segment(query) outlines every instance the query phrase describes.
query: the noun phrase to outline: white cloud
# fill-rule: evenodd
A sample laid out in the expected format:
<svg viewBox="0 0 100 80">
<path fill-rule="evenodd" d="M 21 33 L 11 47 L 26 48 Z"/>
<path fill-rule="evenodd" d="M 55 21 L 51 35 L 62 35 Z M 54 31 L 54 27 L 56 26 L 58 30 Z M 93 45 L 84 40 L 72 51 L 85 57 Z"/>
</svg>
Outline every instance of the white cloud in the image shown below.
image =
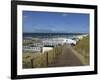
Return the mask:
<svg viewBox="0 0 100 80">
<path fill-rule="evenodd" d="M 64 13 L 63 12 L 62 16 L 68 16 L 68 14 Z"/>
</svg>

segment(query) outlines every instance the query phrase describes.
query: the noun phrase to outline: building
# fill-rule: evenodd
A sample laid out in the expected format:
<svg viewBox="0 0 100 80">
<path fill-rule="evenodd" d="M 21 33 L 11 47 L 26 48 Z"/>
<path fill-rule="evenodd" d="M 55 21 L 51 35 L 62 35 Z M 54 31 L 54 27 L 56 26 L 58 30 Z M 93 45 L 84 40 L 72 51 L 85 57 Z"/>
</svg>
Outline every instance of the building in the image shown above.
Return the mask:
<svg viewBox="0 0 100 80">
<path fill-rule="evenodd" d="M 27 46 L 23 46 L 23 52 L 42 52 L 42 47 L 33 47 Z"/>
<path fill-rule="evenodd" d="M 76 45 L 76 41 L 71 39 L 63 38 L 54 38 L 50 39 L 46 40 L 48 39 L 44 40 L 43 41 L 43 45 L 61 45 L 68 44 L 72 44 Z"/>
</svg>

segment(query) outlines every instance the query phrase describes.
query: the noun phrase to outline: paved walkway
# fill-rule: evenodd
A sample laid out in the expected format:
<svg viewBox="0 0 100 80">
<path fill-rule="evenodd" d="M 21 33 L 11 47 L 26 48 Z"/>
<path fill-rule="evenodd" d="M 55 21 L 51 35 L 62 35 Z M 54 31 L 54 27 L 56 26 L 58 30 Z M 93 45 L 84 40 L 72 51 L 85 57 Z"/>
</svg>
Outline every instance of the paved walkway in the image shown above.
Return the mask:
<svg viewBox="0 0 100 80">
<path fill-rule="evenodd" d="M 50 64 L 49 67 L 60 67 L 63 66 L 61 67 L 66 66 L 82 66 L 83 65 L 79 58 L 75 55 L 70 47 L 65 47 L 65 48 L 62 53 L 62 54 L 57 57 L 54 62 L 55 63 Z"/>
</svg>

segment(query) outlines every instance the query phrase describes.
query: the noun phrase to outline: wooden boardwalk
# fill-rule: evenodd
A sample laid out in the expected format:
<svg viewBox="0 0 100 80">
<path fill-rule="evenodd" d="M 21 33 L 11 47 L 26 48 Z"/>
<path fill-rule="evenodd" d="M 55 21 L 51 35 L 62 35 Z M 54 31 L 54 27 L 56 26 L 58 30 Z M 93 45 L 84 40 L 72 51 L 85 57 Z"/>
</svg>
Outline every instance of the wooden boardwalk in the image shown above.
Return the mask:
<svg viewBox="0 0 100 80">
<path fill-rule="evenodd" d="M 82 66 L 83 64 L 80 60 L 74 53 L 71 48 L 66 46 L 63 51 L 61 55 L 60 55 L 55 59 L 54 63 L 53 63 L 47 66 L 50 67 L 57 67 L 70 66 Z"/>
</svg>

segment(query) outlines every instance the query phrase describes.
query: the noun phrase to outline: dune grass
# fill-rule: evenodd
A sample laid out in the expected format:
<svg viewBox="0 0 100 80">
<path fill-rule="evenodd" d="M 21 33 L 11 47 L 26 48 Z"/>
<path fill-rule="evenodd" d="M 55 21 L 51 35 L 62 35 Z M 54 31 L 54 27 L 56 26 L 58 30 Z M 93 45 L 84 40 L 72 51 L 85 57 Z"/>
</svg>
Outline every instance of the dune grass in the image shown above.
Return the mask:
<svg viewBox="0 0 100 80">
<path fill-rule="evenodd" d="M 34 68 L 41 68 L 48 67 L 48 65 L 53 63 L 55 58 L 62 53 L 62 50 L 63 46 L 59 46 L 61 47 L 56 47 L 52 50 L 42 53 L 23 53 L 23 59 L 22 57 L 23 62 L 22 60 L 23 64 L 23 68 L 25 69 Z"/>
<path fill-rule="evenodd" d="M 86 37 L 85 37 L 77 43 L 77 44 L 74 48 L 76 51 L 84 57 L 84 60 L 83 60 L 87 66 L 88 64 L 89 66 L 89 54 L 90 56 L 89 51 L 89 47 L 90 49 L 89 42 L 89 36 L 88 36 Z"/>
</svg>

